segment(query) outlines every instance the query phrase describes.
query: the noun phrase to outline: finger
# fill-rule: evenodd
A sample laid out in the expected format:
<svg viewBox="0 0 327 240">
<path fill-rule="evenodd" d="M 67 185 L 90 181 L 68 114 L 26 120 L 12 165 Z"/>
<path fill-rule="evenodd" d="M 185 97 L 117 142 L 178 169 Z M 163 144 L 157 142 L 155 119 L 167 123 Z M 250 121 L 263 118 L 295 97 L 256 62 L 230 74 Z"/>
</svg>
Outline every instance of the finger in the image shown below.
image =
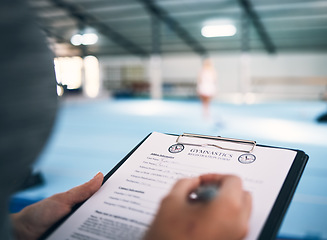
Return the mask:
<svg viewBox="0 0 327 240">
<path fill-rule="evenodd" d="M 178 180 L 175 184 L 171 190 L 169 195 L 179 198 L 184 200 L 186 196 L 188 196 L 189 193 L 195 189 L 200 185 L 200 178 L 198 177 L 194 177 L 196 178 L 186 178 Z"/>
<path fill-rule="evenodd" d="M 238 177 L 234 175 L 226 175 L 221 178 L 220 189 L 219 194 L 220 198 L 233 199 L 233 201 L 242 201 L 243 197 L 243 193 L 242 180 Z"/>
<path fill-rule="evenodd" d="M 202 184 L 207 184 L 211 183 L 220 185 L 220 183 L 225 176 L 225 175 L 210 173 L 209 174 L 205 174 L 200 176 L 201 185 Z"/>
<path fill-rule="evenodd" d="M 248 220 L 250 217 L 252 210 L 252 197 L 250 193 L 251 192 L 245 191 L 243 195 L 243 200 L 244 212 L 244 216 L 245 220 Z"/>
<path fill-rule="evenodd" d="M 250 193 L 246 191 L 243 192 L 242 206 L 241 211 L 239 217 L 239 224 L 238 222 L 239 229 L 238 227 L 240 239 L 244 239 L 247 234 L 249 230 L 249 221 L 252 209 L 252 198 Z"/>
<path fill-rule="evenodd" d="M 55 198 L 59 201 L 70 206 L 74 206 L 76 204 L 84 201 L 90 197 L 101 187 L 103 180 L 103 174 L 100 172 L 94 176 L 91 180 L 81 185 L 71 189 L 66 192 L 57 194 L 51 198 Z"/>
</svg>

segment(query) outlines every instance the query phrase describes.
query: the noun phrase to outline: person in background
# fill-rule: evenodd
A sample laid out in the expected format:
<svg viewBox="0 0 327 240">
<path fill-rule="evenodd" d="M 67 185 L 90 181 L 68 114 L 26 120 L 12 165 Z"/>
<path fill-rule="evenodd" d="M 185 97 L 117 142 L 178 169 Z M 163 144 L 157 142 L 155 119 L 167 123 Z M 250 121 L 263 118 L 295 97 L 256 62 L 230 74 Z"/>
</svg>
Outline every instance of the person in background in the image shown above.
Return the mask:
<svg viewBox="0 0 327 240">
<path fill-rule="evenodd" d="M 8 205 L 11 195 L 19 190 L 31 173 L 33 163 L 44 146 L 54 123 L 58 105 L 57 101 L 53 57 L 44 41 L 45 37 L 40 32 L 35 24 L 35 20 L 29 9 L 25 0 L 1 0 L 0 5 L 0 29 L 2 36 L 0 40 L 0 79 L 1 83 L 0 106 L 1 117 L 0 142 L 1 153 L 0 164 L 0 239 L 10 240 L 15 239 L 33 240 L 38 239 L 54 224 L 68 214 L 75 205 L 84 201 L 94 194 L 100 187 L 103 181 L 103 174 L 99 173 L 90 181 L 63 193 L 60 193 L 28 206 L 18 213 L 10 214 Z M 210 174 L 197 177 L 179 180 L 162 202 L 157 215 L 145 236 L 146 240 L 155 239 L 241 239 L 246 235 L 251 211 L 251 197 L 249 193 L 243 190 L 241 179 L 235 176 Z M 219 196 L 208 203 L 190 203 L 187 199 L 188 193 L 197 187 L 208 182 L 214 182 L 220 185 Z"/>
<path fill-rule="evenodd" d="M 212 98 L 216 95 L 217 81 L 217 74 L 212 61 L 210 58 L 205 58 L 203 61 L 202 68 L 198 77 L 197 86 L 197 93 L 202 103 L 204 117 L 206 118 L 210 117 L 210 113 L 209 109 Z"/>
</svg>

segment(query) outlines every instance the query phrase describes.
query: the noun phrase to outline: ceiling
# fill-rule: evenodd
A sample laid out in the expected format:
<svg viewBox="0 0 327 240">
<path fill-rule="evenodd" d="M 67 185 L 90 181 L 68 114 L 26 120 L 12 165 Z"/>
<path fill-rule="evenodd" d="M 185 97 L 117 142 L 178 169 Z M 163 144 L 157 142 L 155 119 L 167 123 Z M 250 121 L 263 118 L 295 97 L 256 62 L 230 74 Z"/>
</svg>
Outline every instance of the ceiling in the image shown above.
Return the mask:
<svg viewBox="0 0 327 240">
<path fill-rule="evenodd" d="M 47 35 L 52 47 L 57 55 L 71 55 L 87 53 L 98 55 L 138 55 L 145 56 L 155 53 L 167 54 L 171 53 L 192 52 L 202 55 L 214 52 L 239 52 L 244 51 L 273 53 L 284 52 L 310 51 L 327 52 L 327 0 L 189 0 L 30 0 L 32 7 L 37 13 L 39 23 Z M 228 21 L 234 23 L 238 31 L 234 36 L 218 38 L 206 38 L 201 35 L 201 29 L 206 23 Z M 90 32 L 96 32 L 99 36 L 98 42 L 94 45 L 81 48 L 74 46 L 70 43 L 70 38 L 79 31 Z"/>
</svg>

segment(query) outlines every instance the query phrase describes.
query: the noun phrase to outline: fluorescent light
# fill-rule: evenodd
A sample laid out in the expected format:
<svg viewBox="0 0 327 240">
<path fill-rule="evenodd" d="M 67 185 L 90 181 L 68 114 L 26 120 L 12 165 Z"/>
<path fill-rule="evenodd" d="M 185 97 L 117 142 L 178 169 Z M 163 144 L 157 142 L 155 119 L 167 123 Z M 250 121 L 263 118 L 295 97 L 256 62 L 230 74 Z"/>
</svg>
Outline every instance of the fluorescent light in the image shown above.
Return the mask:
<svg viewBox="0 0 327 240">
<path fill-rule="evenodd" d="M 73 35 L 71 39 L 71 43 L 75 46 L 78 46 L 82 44 L 82 35 L 78 34 L 74 34 L 76 35 Z"/>
<path fill-rule="evenodd" d="M 203 27 L 201 31 L 202 36 L 207 37 L 221 37 L 232 36 L 236 34 L 236 28 L 234 25 L 230 24 L 227 24 L 223 25 L 208 25 Z"/>
<path fill-rule="evenodd" d="M 91 45 L 95 44 L 98 40 L 98 36 L 94 33 L 89 33 L 82 35 L 83 39 L 82 44 L 85 45 Z"/>
<path fill-rule="evenodd" d="M 75 34 L 71 39 L 71 43 L 76 46 L 83 45 L 91 45 L 95 44 L 98 40 L 98 38 L 97 34 L 93 33 L 87 33 L 82 35 L 80 34 Z"/>
</svg>

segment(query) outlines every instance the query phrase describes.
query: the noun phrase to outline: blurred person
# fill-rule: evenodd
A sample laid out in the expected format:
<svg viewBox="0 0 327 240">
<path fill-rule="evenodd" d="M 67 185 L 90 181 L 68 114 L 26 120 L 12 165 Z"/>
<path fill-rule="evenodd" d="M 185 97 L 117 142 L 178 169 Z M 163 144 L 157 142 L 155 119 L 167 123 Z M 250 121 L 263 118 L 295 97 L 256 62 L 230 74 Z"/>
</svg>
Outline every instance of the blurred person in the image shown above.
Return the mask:
<svg viewBox="0 0 327 240">
<path fill-rule="evenodd" d="M 210 58 L 205 58 L 203 61 L 202 67 L 197 81 L 197 93 L 202 103 L 204 117 L 208 118 L 209 116 L 210 118 L 210 104 L 212 99 L 215 95 L 216 94 L 217 82 L 217 74 L 212 61 Z"/>
<path fill-rule="evenodd" d="M 0 103 L 0 179 L 0 239 L 7 240 L 13 239 L 8 211 L 8 205 L 11 195 L 22 187 L 31 174 L 31 166 L 37 157 L 45 142 L 50 133 L 52 125 L 55 119 L 57 104 L 57 99 L 55 89 L 55 79 L 53 67 L 53 57 L 46 45 L 42 36 L 27 8 L 27 1 L 21 0 L 0 0 L 0 30 L 1 34 L 0 43 L 0 80 L 1 84 Z"/>
<path fill-rule="evenodd" d="M 99 173 L 88 182 L 65 192 L 57 194 L 29 206 L 14 214 L 9 214 L 8 204 L 11 196 L 21 187 L 31 174 L 32 165 L 45 144 L 55 121 L 57 102 L 53 57 L 44 41 L 44 36 L 40 33 L 28 8 L 26 0 L 1 0 L 0 5 L 0 28 L 2 35 L 0 39 L 0 68 L 1 92 L 0 97 L 1 125 L 0 143 L 1 149 L 0 172 L 0 239 L 19 239 L 32 240 L 40 238 L 52 225 L 68 214 L 75 205 L 87 199 L 100 188 L 103 181 L 103 174 Z M 248 192 L 243 191 L 241 180 L 237 177 L 224 175 L 211 174 L 178 181 L 171 191 L 163 201 L 157 215 L 144 239 L 241 239 L 246 235 L 251 208 L 251 198 Z M 191 190 L 206 182 L 214 182 L 220 185 L 219 197 L 208 203 L 191 203 L 186 199 Z"/>
</svg>

